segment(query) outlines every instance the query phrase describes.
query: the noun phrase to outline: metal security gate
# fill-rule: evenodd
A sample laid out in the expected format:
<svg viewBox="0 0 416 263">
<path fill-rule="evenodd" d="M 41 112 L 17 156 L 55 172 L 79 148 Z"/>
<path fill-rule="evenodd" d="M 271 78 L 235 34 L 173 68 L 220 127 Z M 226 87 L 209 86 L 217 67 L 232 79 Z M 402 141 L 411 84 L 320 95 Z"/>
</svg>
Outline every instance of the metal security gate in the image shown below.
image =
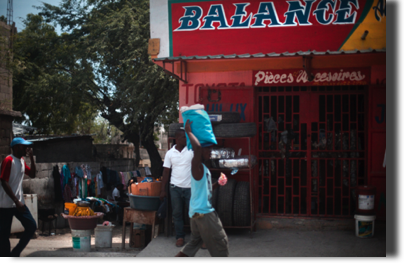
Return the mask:
<svg viewBox="0 0 416 263">
<path fill-rule="evenodd" d="M 355 208 L 355 199 L 354 187 L 365 184 L 366 158 L 365 149 L 366 141 L 365 86 L 326 86 L 322 87 L 258 87 L 258 155 L 259 169 L 257 186 L 258 204 L 258 213 L 265 215 L 288 215 L 330 217 L 349 217 L 353 215 Z"/>
</svg>

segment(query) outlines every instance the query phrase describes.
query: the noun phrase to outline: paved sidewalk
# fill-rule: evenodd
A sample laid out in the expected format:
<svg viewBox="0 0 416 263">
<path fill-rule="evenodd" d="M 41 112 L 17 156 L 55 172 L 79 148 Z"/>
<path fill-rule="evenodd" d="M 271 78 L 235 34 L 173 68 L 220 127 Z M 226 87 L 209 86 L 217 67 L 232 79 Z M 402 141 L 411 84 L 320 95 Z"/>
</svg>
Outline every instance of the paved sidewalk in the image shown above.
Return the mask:
<svg viewBox="0 0 416 263">
<path fill-rule="evenodd" d="M 91 252 L 74 252 L 73 248 L 71 231 L 69 228 L 63 229 L 57 229 L 58 233 L 53 236 L 40 236 L 35 239 L 31 239 L 27 247 L 22 251 L 21 257 L 134 257 L 142 250 L 138 248 L 129 248 L 129 237 L 126 238 L 126 250 L 121 250 L 121 239 L 122 227 L 118 225 L 113 229 L 112 248 L 95 248 L 95 238 L 93 234 L 91 237 Z M 12 249 L 18 243 L 19 239 L 15 238 L 10 239 Z"/>
<path fill-rule="evenodd" d="M 257 230 L 250 239 L 250 232 L 233 229 L 227 230 L 229 240 L 229 249 L 230 257 L 386 257 L 386 232 L 382 229 L 375 233 L 374 237 L 365 239 L 356 237 L 354 231 L 338 230 L 324 230 L 320 231 L 308 230 L 284 229 L 279 229 Z M 155 239 L 142 251 L 136 257 L 171 257 L 177 254 L 180 249 L 175 246 L 175 237 L 170 237 L 160 236 Z M 209 251 L 200 249 L 195 257 L 210 257 Z M 190 239 L 190 235 L 186 235 L 185 241 Z"/>
<path fill-rule="evenodd" d="M 386 232 L 385 227 L 377 227 L 374 237 L 365 239 L 356 237 L 354 230 L 338 230 L 328 229 L 322 230 L 298 229 L 293 227 L 280 229 L 261 229 L 254 232 L 251 238 L 248 230 L 240 229 L 227 229 L 230 257 L 386 257 Z M 173 236 L 165 237 L 163 233 L 153 240 L 143 250 L 136 248 L 130 248 L 126 239 L 126 249 L 121 251 L 121 226 L 116 226 L 113 231 L 113 248 L 95 248 L 95 240 L 92 235 L 91 252 L 74 252 L 72 246 L 72 237 L 69 229 L 54 236 L 41 236 L 36 239 L 32 239 L 21 255 L 23 257 L 145 257 L 172 257 L 177 254 L 180 249 L 175 246 L 175 240 Z M 210 257 L 209 251 L 200 249 L 196 257 Z M 11 238 L 11 246 L 15 247 L 19 239 Z M 184 240 L 190 240 L 189 233 Z"/>
</svg>

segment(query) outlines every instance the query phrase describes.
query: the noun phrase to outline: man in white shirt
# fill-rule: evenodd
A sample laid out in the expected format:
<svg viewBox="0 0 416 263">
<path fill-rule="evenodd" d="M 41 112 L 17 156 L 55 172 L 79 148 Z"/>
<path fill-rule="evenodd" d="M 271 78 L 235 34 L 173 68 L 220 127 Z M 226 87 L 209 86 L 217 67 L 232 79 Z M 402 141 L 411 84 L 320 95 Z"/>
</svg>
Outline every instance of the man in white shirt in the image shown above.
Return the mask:
<svg viewBox="0 0 416 263">
<path fill-rule="evenodd" d="M 166 153 L 163 166 L 164 168 L 163 172 L 162 187 L 160 195 L 160 199 L 163 199 L 166 195 L 166 185 L 170 180 L 170 193 L 172 208 L 172 214 L 175 226 L 176 240 L 176 246 L 181 248 L 184 244 L 184 240 L 185 234 L 183 229 L 184 227 L 183 213 L 186 206 L 189 210 L 189 204 L 191 193 L 191 162 L 193 158 L 193 151 L 188 149 L 186 146 L 186 141 L 185 132 L 183 129 L 179 129 L 175 134 L 176 145 L 175 145 Z"/>
<path fill-rule="evenodd" d="M 37 228 L 36 223 L 24 202 L 22 183 L 25 174 L 34 179 L 36 175 L 36 166 L 34 161 L 32 148 L 28 148 L 28 145 L 33 144 L 21 138 L 14 138 L 11 143 L 10 147 L 13 149 L 13 153 L 5 158 L 1 165 L 0 182 L 1 180 L 0 191 L 0 257 L 19 257 L 24 248 L 26 247 Z M 13 216 L 14 216 L 20 221 L 24 228 L 24 232 L 15 248 L 11 252 L 9 238 Z M 31 163 L 31 168 L 28 167 L 22 157 L 27 154 L 29 155 Z"/>
</svg>

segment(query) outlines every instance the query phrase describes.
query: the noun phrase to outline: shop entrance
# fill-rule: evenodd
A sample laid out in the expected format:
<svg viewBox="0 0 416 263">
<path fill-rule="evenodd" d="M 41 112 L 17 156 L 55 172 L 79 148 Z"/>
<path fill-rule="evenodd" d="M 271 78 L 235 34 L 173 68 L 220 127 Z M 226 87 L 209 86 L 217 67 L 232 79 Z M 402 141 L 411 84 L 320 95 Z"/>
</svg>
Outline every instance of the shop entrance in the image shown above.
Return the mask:
<svg viewBox="0 0 416 263">
<path fill-rule="evenodd" d="M 313 87 L 261 87 L 257 89 L 258 115 L 257 119 L 258 129 L 258 155 L 259 171 L 257 180 L 258 214 L 263 215 L 311 216 L 328 217 L 351 217 L 354 213 L 356 200 L 354 190 L 357 185 L 364 185 L 365 181 L 366 161 L 366 99 L 365 94 L 366 86 L 331 86 Z"/>
</svg>

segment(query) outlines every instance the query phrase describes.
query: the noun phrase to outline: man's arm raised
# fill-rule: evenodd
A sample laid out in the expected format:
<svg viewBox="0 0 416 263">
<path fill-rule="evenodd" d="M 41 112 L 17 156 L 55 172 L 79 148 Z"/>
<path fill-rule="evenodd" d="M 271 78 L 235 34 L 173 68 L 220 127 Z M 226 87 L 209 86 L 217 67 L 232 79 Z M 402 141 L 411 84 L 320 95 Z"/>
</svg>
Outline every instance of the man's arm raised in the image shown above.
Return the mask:
<svg viewBox="0 0 416 263">
<path fill-rule="evenodd" d="M 199 142 L 199 141 L 192 132 L 191 126 L 192 122 L 191 123 L 188 119 L 185 125 L 185 130 L 191 143 L 194 152 L 194 156 L 192 160 L 192 167 L 191 165 L 192 174 L 193 178 L 198 181 L 202 179 L 203 175 L 202 156 L 202 148 Z"/>
</svg>

